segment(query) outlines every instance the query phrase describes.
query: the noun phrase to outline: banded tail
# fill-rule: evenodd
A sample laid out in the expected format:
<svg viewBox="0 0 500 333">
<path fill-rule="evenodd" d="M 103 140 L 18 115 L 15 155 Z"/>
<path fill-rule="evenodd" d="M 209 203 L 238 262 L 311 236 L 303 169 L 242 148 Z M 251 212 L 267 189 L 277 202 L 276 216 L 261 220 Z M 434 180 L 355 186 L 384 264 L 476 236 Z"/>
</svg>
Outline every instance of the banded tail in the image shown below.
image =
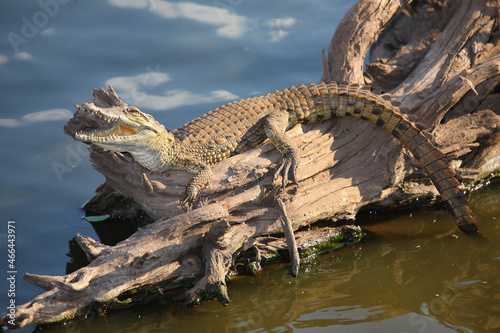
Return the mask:
<svg viewBox="0 0 500 333">
<path fill-rule="evenodd" d="M 398 101 L 391 101 L 391 96 L 371 92 L 370 87 L 353 85 L 338 85 L 333 82 L 329 84 L 310 85 L 298 87 L 299 91 L 304 92 L 305 88 L 310 92 L 315 101 L 317 115 L 305 118 L 303 122 L 314 122 L 324 117 L 327 112 L 332 116 L 349 116 L 366 120 L 377 125 L 395 137 L 413 154 L 434 184 L 455 220 L 458 227 L 467 234 L 473 234 L 479 232 L 478 228 L 463 192 L 459 189 L 459 183 L 444 154 L 432 144 L 420 129 L 400 110 Z"/>
</svg>

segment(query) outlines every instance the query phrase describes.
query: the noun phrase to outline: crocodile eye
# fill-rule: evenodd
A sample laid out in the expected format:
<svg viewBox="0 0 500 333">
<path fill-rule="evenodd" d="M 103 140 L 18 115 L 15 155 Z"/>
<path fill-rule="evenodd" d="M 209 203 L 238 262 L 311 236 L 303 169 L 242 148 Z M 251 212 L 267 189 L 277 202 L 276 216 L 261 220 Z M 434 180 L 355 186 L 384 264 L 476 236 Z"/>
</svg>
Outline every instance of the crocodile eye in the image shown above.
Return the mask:
<svg viewBox="0 0 500 333">
<path fill-rule="evenodd" d="M 136 117 L 142 117 L 145 121 L 149 120 L 140 110 L 134 107 L 131 107 L 127 109 L 127 112 L 131 115 L 135 116 Z"/>
<path fill-rule="evenodd" d="M 131 107 L 127 109 L 128 112 L 132 114 L 137 115 L 141 114 L 141 113 L 138 109 L 134 107 Z"/>
</svg>

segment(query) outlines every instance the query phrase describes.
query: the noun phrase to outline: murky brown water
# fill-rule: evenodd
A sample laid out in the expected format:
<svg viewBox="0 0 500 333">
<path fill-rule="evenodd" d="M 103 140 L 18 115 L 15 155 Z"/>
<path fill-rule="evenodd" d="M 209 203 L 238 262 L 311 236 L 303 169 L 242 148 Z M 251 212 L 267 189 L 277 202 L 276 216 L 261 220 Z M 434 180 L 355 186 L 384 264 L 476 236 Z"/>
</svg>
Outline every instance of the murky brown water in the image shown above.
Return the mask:
<svg viewBox="0 0 500 333">
<path fill-rule="evenodd" d="M 189 311 L 180 312 L 175 310 L 179 304 L 150 304 L 137 306 L 112 313 L 104 318 L 92 318 L 87 321 L 54 330 L 54 332 L 155 332 L 163 331 L 178 332 L 329 332 L 500 332 L 500 192 L 500 181 L 477 191 L 470 196 L 471 205 L 486 240 L 480 241 L 468 237 L 458 231 L 447 211 L 428 210 L 367 218 L 362 227 L 371 233 L 365 241 L 331 253 L 319 255 L 303 262 L 299 276 L 295 279 L 288 276 L 286 266 L 263 273 L 261 277 L 230 282 L 229 291 L 232 302 L 225 308 L 215 301 L 207 302 Z"/>
</svg>

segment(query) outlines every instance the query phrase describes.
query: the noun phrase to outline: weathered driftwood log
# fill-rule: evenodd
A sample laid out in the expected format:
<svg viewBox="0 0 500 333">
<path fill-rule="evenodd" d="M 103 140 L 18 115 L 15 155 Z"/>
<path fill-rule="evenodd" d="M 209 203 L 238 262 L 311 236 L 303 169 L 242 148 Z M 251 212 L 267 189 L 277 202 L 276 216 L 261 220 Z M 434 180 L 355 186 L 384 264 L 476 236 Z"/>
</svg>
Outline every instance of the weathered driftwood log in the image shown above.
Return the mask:
<svg viewBox="0 0 500 333">
<path fill-rule="evenodd" d="M 205 298 L 218 297 L 223 303 L 227 302 L 225 275 L 235 256 L 242 251 L 253 248 L 259 261 L 266 252 L 286 247 L 284 239 L 276 236 L 283 233 L 280 216 L 286 216 L 295 231 L 321 219 L 337 220 L 354 217 L 357 211 L 368 204 L 394 205 L 416 197 L 437 195 L 437 191 L 422 178 L 412 186 L 399 186 L 422 174 L 414 161 L 396 140 L 372 124 L 353 119 L 333 119 L 328 122 L 298 126 L 288 133 L 301 149 L 302 159 L 298 171 L 299 188 L 289 187 L 281 194 L 283 209 L 276 206 L 276 190 L 272 183 L 270 168 L 280 160 L 280 153 L 268 144 L 223 161 L 213 167 L 213 178 L 202 193 L 204 205 L 187 213 L 178 203 L 190 175 L 182 172 L 153 173 L 141 168 L 128 154 L 110 153 L 91 146 L 91 158 L 97 170 L 105 175 L 107 183 L 122 195 L 132 199 L 157 222 L 141 228 L 129 238 L 112 247 L 78 235 L 77 240 L 91 261 L 89 265 L 65 276 L 55 277 L 27 274 L 26 279 L 48 291 L 16 310 L 15 327 L 63 321 L 85 314 L 89 308 L 100 308 L 121 301 L 120 295 L 135 289 L 161 285 L 164 289 L 180 282 L 199 280 L 196 286 L 183 295 L 189 305 Z M 500 44 L 498 40 L 498 5 L 496 1 L 476 0 L 419 2 L 362 0 L 347 13 L 331 42 L 328 59 L 323 59 L 325 81 L 367 83 L 393 93 L 431 130 L 436 144 L 447 153 L 460 178 L 477 182 L 500 169 L 500 125 L 498 84 L 500 80 Z M 328 238 L 340 232 L 335 226 L 296 232 L 297 247 L 306 248 L 310 241 Z M 70 135 L 99 121 L 88 114 L 76 114 L 65 129 Z M 94 104 L 109 107 L 120 101 L 112 89 L 94 91 Z M 371 61 L 363 74 L 364 59 L 371 46 Z"/>
</svg>

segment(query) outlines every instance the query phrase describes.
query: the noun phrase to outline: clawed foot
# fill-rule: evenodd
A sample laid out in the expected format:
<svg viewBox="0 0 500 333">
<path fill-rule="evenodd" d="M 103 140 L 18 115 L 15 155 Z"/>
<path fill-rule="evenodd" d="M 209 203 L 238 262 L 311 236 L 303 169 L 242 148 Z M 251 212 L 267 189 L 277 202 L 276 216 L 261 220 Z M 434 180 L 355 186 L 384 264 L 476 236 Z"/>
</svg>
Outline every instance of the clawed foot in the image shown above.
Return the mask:
<svg viewBox="0 0 500 333">
<path fill-rule="evenodd" d="M 280 175 L 282 178 L 282 184 L 283 190 L 289 181 L 297 185 L 298 183 L 296 173 L 298 162 L 297 164 L 297 159 L 292 156 L 285 156 L 283 158 L 274 174 L 273 179 L 273 184 L 277 180 Z"/>
<path fill-rule="evenodd" d="M 212 176 L 212 173 L 210 167 L 200 162 L 198 166 L 199 170 L 195 175 L 188 183 L 182 198 L 181 198 L 180 202 L 182 206 L 186 206 L 188 210 L 192 209 L 197 200 L 198 194 L 201 188 L 206 185 Z M 193 161 L 189 161 L 185 163 L 192 162 Z"/>
<path fill-rule="evenodd" d="M 191 192 L 186 191 L 180 201 L 181 206 L 185 207 L 187 211 L 190 211 L 194 206 L 196 202 L 198 194 L 197 192 L 189 191 Z"/>
<path fill-rule="evenodd" d="M 209 203 L 209 198 L 205 196 L 197 196 L 193 198 L 188 198 L 185 194 L 180 201 L 181 206 L 186 208 L 187 211 L 193 210 L 195 206 L 200 207 L 207 206 Z"/>
</svg>

